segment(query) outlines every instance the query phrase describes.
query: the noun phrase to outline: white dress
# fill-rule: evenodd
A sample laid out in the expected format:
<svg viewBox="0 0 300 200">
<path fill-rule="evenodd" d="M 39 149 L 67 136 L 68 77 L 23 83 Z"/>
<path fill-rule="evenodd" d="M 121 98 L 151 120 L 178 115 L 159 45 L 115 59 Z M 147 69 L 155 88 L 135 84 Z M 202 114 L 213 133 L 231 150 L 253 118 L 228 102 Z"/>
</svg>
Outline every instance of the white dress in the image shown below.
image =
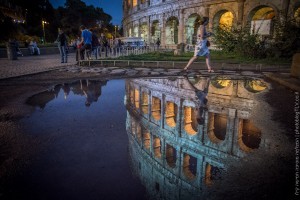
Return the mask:
<svg viewBox="0 0 300 200">
<path fill-rule="evenodd" d="M 198 37 L 197 41 L 195 45 L 194 57 L 195 56 L 205 56 L 209 54 L 209 50 L 207 46 L 207 40 L 205 36 L 205 39 L 202 39 L 202 37 Z M 205 26 L 204 29 L 204 36 L 208 35 L 207 34 Z M 199 29 L 201 27 L 200 25 Z"/>
</svg>

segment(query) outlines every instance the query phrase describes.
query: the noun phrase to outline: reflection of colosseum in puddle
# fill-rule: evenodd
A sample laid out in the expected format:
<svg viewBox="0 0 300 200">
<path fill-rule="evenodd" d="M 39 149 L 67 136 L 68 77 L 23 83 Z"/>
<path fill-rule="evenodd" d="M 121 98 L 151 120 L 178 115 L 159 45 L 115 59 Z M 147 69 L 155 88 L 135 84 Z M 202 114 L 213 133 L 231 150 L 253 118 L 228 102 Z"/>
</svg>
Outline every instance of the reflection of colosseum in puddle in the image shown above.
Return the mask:
<svg viewBox="0 0 300 200">
<path fill-rule="evenodd" d="M 200 78 L 189 80 L 182 78 L 177 80 L 159 79 L 134 79 L 126 81 L 126 104 L 128 112 L 127 117 L 127 130 L 130 143 L 130 150 L 133 168 L 147 189 L 151 198 L 174 199 L 184 199 L 192 195 L 196 198 L 204 187 L 212 185 L 215 179 L 219 179 L 222 172 L 226 167 L 221 161 L 228 158 L 237 158 L 242 157 L 267 144 L 261 138 L 261 132 L 249 119 L 251 110 L 254 104 L 253 95 L 265 89 L 261 81 L 223 80 L 208 80 L 208 78 Z M 207 104 L 204 109 L 197 109 L 201 103 L 195 89 L 205 90 L 205 85 L 208 85 Z M 204 110 L 201 115 L 199 110 Z M 202 115 L 203 120 L 198 120 Z"/>
</svg>

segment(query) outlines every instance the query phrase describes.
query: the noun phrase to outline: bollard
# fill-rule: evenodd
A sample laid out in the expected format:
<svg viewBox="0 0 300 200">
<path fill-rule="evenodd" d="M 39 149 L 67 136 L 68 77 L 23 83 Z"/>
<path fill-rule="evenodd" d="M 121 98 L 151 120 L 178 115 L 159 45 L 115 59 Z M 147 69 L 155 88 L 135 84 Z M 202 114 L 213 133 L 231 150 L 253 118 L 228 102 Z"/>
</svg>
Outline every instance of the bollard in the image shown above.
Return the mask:
<svg viewBox="0 0 300 200">
<path fill-rule="evenodd" d="M 9 42 L 6 44 L 7 48 L 7 56 L 9 60 L 17 60 L 17 55 L 16 46 L 15 42 Z"/>
</svg>

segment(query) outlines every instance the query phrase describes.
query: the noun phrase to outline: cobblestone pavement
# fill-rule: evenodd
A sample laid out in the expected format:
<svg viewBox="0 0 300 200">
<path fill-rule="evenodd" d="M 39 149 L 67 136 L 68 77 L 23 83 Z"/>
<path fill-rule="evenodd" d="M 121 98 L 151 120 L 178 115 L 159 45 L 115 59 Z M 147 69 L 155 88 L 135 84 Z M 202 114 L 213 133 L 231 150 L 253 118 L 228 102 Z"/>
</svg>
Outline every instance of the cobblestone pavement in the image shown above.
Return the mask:
<svg viewBox="0 0 300 200">
<path fill-rule="evenodd" d="M 2 79 L 20 76 L 24 75 L 28 75 L 36 73 L 48 71 L 54 69 L 55 69 L 66 66 L 75 65 L 76 63 L 75 58 L 75 54 L 73 53 L 69 55 L 68 59 L 68 63 L 61 63 L 60 60 L 60 55 L 56 54 L 52 55 L 48 55 L 28 56 L 20 57 L 19 56 L 17 60 L 9 60 L 6 58 L 1 58 L 0 61 L 0 79 Z"/>
<path fill-rule="evenodd" d="M 16 77 L 25 75 L 29 75 L 47 71 L 56 70 L 74 73 L 91 73 L 91 75 L 95 75 L 118 76 L 130 77 L 147 76 L 168 76 L 185 75 L 192 76 L 201 74 L 210 76 L 211 74 L 207 73 L 207 70 L 201 69 L 191 69 L 188 73 L 184 73 L 181 69 L 153 68 L 141 67 L 129 68 L 118 66 L 120 67 L 104 66 L 92 66 L 94 67 L 80 66 L 76 65 L 75 53 L 71 53 L 68 58 L 68 63 L 60 63 L 60 55 L 57 54 L 53 55 L 46 55 L 32 56 L 18 57 L 18 60 L 9 60 L 5 58 L 0 59 L 0 80 L 3 79 Z M 256 72 L 255 68 L 251 69 L 246 69 L 249 71 L 221 70 L 217 70 L 212 74 L 216 75 L 220 74 L 249 76 L 252 77 L 261 77 L 265 76 L 282 85 L 293 90 L 300 91 L 300 80 L 295 78 L 291 78 L 288 72 L 284 73 L 273 72 L 265 73 Z"/>
</svg>

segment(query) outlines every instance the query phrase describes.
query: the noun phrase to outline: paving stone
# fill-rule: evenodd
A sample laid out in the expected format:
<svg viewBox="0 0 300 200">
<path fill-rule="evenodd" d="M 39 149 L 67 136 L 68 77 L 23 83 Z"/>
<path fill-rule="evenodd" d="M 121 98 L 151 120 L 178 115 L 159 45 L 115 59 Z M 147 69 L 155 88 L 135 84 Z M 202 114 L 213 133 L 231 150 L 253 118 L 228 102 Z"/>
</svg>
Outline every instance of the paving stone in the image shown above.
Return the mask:
<svg viewBox="0 0 300 200">
<path fill-rule="evenodd" d="M 127 71 L 123 69 L 116 69 L 114 70 L 113 70 L 109 73 L 112 75 L 121 75 L 125 73 Z"/>
</svg>

